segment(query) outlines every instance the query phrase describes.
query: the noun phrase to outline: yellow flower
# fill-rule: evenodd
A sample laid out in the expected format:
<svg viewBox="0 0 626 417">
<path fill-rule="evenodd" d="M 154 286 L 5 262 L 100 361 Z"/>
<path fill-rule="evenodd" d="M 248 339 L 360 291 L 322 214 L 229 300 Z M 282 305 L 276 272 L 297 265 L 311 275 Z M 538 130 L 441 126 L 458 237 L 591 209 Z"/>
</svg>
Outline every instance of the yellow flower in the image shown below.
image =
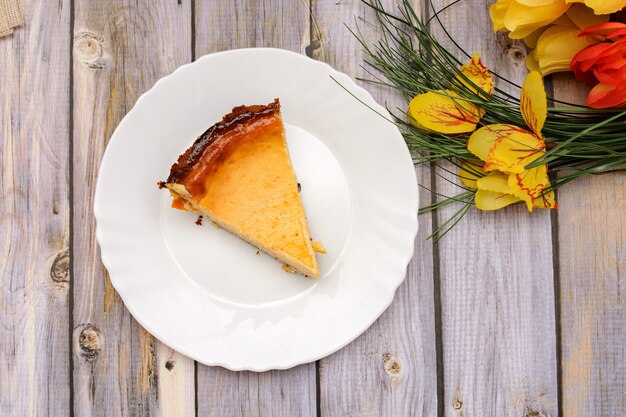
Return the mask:
<svg viewBox="0 0 626 417">
<path fill-rule="evenodd" d="M 571 5 L 565 0 L 497 0 L 490 8 L 490 14 L 493 24 L 493 31 L 508 30 L 510 39 L 522 39 L 538 29 L 551 23 L 557 19 L 567 11 Z"/>
<path fill-rule="evenodd" d="M 594 13 L 598 15 L 610 14 L 621 10 L 626 7 L 626 0 L 566 0 L 567 3 L 583 3 L 589 8 L 593 9 Z"/>
<path fill-rule="evenodd" d="M 526 65 L 530 71 L 540 71 L 544 76 L 555 72 L 570 71 L 570 62 L 577 53 L 588 46 L 598 43 L 600 41 L 592 37 L 578 37 L 580 30 L 609 21 L 609 15 L 626 7 L 626 0 L 497 0 L 490 8 L 490 15 L 493 22 L 493 31 L 500 31 L 505 30 L 511 32 L 507 35 L 513 39 L 523 39 L 529 48 L 535 48 L 527 57 Z"/>
<path fill-rule="evenodd" d="M 451 90 L 437 90 L 418 95 L 411 100 L 408 111 L 409 121 L 415 126 L 421 129 L 446 134 L 456 134 L 472 132 L 484 114 L 483 109 L 461 98 Z M 477 93 L 477 86 L 488 95 L 492 93 L 494 86 L 493 78 L 490 72 L 482 63 L 478 53 L 474 53 L 472 59 L 461 67 L 460 71 L 463 76 L 457 76 L 457 82 Z"/>
<path fill-rule="evenodd" d="M 485 112 L 482 109 L 460 98 L 457 94 L 450 90 L 437 90 L 416 96 L 409 104 L 409 109 L 408 113 L 410 122 L 415 126 L 423 130 L 447 134 L 452 134 L 467 133 L 473 131 L 476 125 Z"/>
<path fill-rule="evenodd" d="M 485 126 L 475 131 L 470 137 L 467 144 L 468 150 L 483 162 L 469 162 L 461 168 L 459 176 L 465 186 L 477 189 L 475 200 L 476 207 L 483 210 L 495 210 L 523 200 L 530 212 L 534 208 L 557 208 L 553 191 L 544 191 L 551 187 L 545 164 L 526 171 L 525 167 L 545 154 L 545 144 L 541 132 L 547 116 L 547 99 L 541 75 L 537 72 L 531 72 L 524 81 L 520 99 L 520 108 L 523 118 L 530 130 L 508 124 L 494 124 Z"/>
<path fill-rule="evenodd" d="M 540 71 L 543 76 L 557 72 L 570 71 L 570 64 L 575 55 L 586 47 L 600 42 L 600 40 L 593 37 L 578 37 L 580 31 L 587 27 L 607 22 L 610 16 L 606 15 L 595 15 L 593 10 L 581 4 L 574 4 L 568 11 L 545 30 L 539 30 L 523 39 L 527 46 L 535 48 L 527 57 L 526 64 L 530 71 Z"/>
<path fill-rule="evenodd" d="M 475 203 L 476 207 L 482 210 L 495 210 L 523 201 L 514 195 L 508 185 L 508 174 L 497 171 L 493 171 L 488 173 L 483 170 L 484 162 L 480 161 L 472 161 L 464 164 L 461 168 L 459 173 L 459 177 L 464 185 L 469 188 L 477 189 L 475 196 Z"/>
</svg>

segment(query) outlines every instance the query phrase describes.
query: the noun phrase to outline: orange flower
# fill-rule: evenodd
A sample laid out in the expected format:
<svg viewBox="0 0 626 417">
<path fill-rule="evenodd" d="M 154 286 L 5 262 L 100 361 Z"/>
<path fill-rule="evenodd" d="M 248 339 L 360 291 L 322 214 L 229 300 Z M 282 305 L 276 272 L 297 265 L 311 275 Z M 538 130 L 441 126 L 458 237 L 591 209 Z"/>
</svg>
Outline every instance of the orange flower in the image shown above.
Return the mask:
<svg viewBox="0 0 626 417">
<path fill-rule="evenodd" d="M 621 107 L 626 106 L 626 24 L 617 22 L 611 22 L 593 26 L 582 31 L 579 36 L 591 36 L 600 38 L 604 42 L 584 48 L 574 57 L 570 65 L 575 74 L 576 78 L 594 86 L 587 98 L 586 104 L 591 107 L 598 108 Z"/>
</svg>

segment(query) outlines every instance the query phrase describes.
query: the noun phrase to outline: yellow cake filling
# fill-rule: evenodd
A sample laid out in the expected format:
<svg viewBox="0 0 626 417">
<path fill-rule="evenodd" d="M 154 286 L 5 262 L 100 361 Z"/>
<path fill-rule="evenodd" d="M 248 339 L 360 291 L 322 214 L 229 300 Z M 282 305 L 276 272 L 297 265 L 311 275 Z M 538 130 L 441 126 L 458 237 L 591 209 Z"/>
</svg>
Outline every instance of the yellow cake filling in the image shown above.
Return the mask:
<svg viewBox="0 0 626 417">
<path fill-rule="evenodd" d="M 210 221 L 235 234 L 281 261 L 291 272 L 298 272 L 313 277 L 319 277 L 319 269 L 315 255 L 315 251 L 325 253 L 323 246 L 312 241 L 309 235 L 304 209 L 299 194 L 299 185 L 291 165 L 285 137 L 284 127 L 280 115 L 280 103 L 277 99 L 266 106 L 258 105 L 236 107 L 218 123 L 211 127 L 183 153 L 172 167 L 168 181 L 158 185 L 169 189 L 173 198 L 172 206 L 179 209 L 195 211 L 207 216 Z"/>
<path fill-rule="evenodd" d="M 290 164 L 288 152 L 282 134 L 282 125 L 275 128 L 262 129 L 256 138 L 251 137 L 242 142 L 206 177 L 204 197 L 197 203 L 203 208 L 209 211 L 225 225 L 235 227 L 240 234 L 250 236 L 272 251 L 288 255 L 314 269 L 315 263 L 310 252 L 303 208 L 298 193 L 296 179 Z"/>
</svg>

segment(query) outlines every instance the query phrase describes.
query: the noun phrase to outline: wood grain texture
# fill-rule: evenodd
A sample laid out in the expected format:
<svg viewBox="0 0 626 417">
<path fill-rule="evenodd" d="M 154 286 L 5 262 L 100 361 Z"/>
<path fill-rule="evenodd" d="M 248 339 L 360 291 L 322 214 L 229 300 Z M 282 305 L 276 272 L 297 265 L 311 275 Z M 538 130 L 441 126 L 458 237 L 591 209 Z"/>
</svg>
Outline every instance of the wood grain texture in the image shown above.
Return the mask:
<svg viewBox="0 0 626 417">
<path fill-rule="evenodd" d="M 308 2 L 297 0 L 289 1 L 269 0 L 261 1 L 235 0 L 196 0 L 195 24 L 196 30 L 196 56 L 227 49 L 250 47 L 276 47 L 303 52 L 309 41 L 309 21 Z M 314 416 L 316 412 L 316 393 L 315 364 L 308 364 L 284 371 L 272 371 L 263 373 L 245 372 L 234 372 L 218 367 L 208 367 L 198 364 L 198 416 Z"/>
<path fill-rule="evenodd" d="M 270 47 L 286 49 L 304 53 L 305 48 L 309 43 L 309 0 L 195 0 L 196 53 L 197 57 L 208 53 L 230 49 L 254 47 Z"/>
<path fill-rule="evenodd" d="M 560 207 L 558 213 L 562 360 L 563 417 L 604 416 L 626 416 L 626 298 L 624 294 L 626 283 L 626 175 L 622 173 L 584 177 L 561 188 L 558 193 Z M 582 103 L 587 91 L 568 74 L 555 76 L 554 83 L 555 98 L 569 102 Z"/>
<path fill-rule="evenodd" d="M 438 243 L 441 288 L 444 389 L 444 415 L 449 416 L 557 416 L 558 401 L 554 290 L 550 212 L 537 210 L 531 216 L 522 205 L 495 212 L 481 212 L 473 208 L 465 219 Z M 483 0 L 469 0 L 457 4 L 441 15 L 444 26 L 468 53 L 479 51 L 485 64 L 497 73 L 520 84 L 527 72 L 524 64 L 525 48 L 502 34 L 492 35 L 487 3 Z M 458 194 L 460 189 L 441 179 L 437 179 L 437 191 L 447 195 Z M 432 31 L 438 39 L 453 50 L 439 26 L 432 24 Z M 458 208 L 450 207 L 439 212 L 438 221 L 441 225 Z M 518 96 L 520 92 L 499 80 L 498 85 Z M 435 0 L 435 9 L 439 10 L 450 2 Z"/>
<path fill-rule="evenodd" d="M 0 40 L 0 318 L 0 416 L 70 416 L 70 372 L 68 348 L 69 294 L 69 186 L 68 182 L 69 128 L 69 41 L 70 1 L 51 2 L 23 1 L 27 23 L 25 27 L 17 28 L 11 36 Z"/>
<path fill-rule="evenodd" d="M 96 179 L 101 158 L 107 142 L 114 129 L 139 96 L 161 78 L 191 59 L 191 10 L 189 1 L 140 1 L 136 2 L 84 0 L 75 3 L 73 84 L 74 116 L 73 144 L 74 154 L 73 203 L 74 249 L 74 309 L 73 313 L 74 411 L 75 416 L 191 416 L 195 414 L 194 399 L 194 366 L 191 360 L 174 353 L 155 339 L 134 321 L 113 288 L 102 264 L 95 237 L 95 222 L 92 211 Z"/>
<path fill-rule="evenodd" d="M 211 416 L 314 416 L 351 416 L 437 416 L 437 372 L 443 376 L 440 399 L 444 416 L 558 416 L 556 342 L 561 340 L 562 417 L 626 416 L 626 227 L 626 174 L 582 178 L 559 190 L 556 223 L 560 323 L 556 323 L 550 213 L 539 211 L 529 216 L 521 206 L 496 213 L 472 213 L 434 248 L 425 238 L 431 229 L 430 217 L 421 217 L 415 257 L 391 307 L 367 332 L 341 351 L 320 361 L 318 386 L 315 363 L 266 373 L 238 372 L 197 365 L 198 394 L 194 390 L 195 363 L 156 340 L 134 321 L 109 282 L 94 236 L 93 195 L 100 160 L 111 133 L 139 96 L 159 78 L 196 56 L 224 49 L 259 46 L 280 47 L 307 54 L 351 75 L 363 75 L 361 51 L 343 24 L 353 25 L 355 16 L 372 16 L 358 0 L 195 0 L 195 23 L 190 0 L 124 1 L 74 0 L 74 28 L 68 0 L 53 2 L 22 0 L 26 25 L 0 41 L 0 362 L 0 416 L 146 416 L 195 416 Z M 523 80 L 525 48 L 503 35 L 491 35 L 487 9 L 490 0 L 465 0 L 442 15 L 445 25 L 469 52 L 479 50 L 486 64 L 509 79 Z M 567 76 L 554 77 L 555 97 L 578 102 L 585 92 Z M 366 86 L 380 103 L 403 106 L 402 101 L 387 91 Z M 441 309 L 441 355 L 437 358 L 435 328 L 437 307 Z M 430 174 L 419 168 L 419 182 L 429 187 Z M 436 182 L 438 192 L 455 191 L 441 179 Z M 375 30 L 364 24 L 364 35 L 375 40 Z M 445 210 L 434 218 L 440 225 L 451 212 Z M 448 0 L 433 0 L 437 8 L 452 3 Z M 443 41 L 444 34 L 432 24 L 433 32 Z M 70 383 L 73 379 L 74 402 L 70 404 Z M 393 9 L 394 0 L 382 1 Z M 422 192 L 422 204 L 430 197 Z"/>
<path fill-rule="evenodd" d="M 366 332 L 342 350 L 320 361 L 320 406 L 322 416 L 437 416 L 437 385 L 436 366 L 432 242 L 425 240 L 431 229 L 429 216 L 421 216 L 420 221 L 420 231 L 416 239 L 415 254 L 409 266 L 406 280 L 397 291 L 393 304 Z M 313 56 L 354 77 L 367 77 L 363 67 L 363 53 L 357 41 L 343 24 L 347 22 L 353 29 L 355 20 L 358 16 L 369 22 L 375 21 L 372 11 L 358 0 L 316 1 L 312 3 L 313 44 L 316 48 L 310 51 Z M 360 83 L 381 103 L 389 108 L 406 107 L 406 102 L 391 90 L 368 84 Z M 362 22 L 361 27 L 364 36 L 370 41 L 375 42 L 379 35 L 377 28 Z M 417 172 L 419 182 L 429 187 L 430 174 L 427 169 L 419 168 Z M 387 7 L 392 8 L 395 2 L 391 0 L 382 2 Z M 429 199 L 428 193 L 421 193 L 422 204 Z M 421 7 L 416 0 L 415 8 Z"/>
</svg>

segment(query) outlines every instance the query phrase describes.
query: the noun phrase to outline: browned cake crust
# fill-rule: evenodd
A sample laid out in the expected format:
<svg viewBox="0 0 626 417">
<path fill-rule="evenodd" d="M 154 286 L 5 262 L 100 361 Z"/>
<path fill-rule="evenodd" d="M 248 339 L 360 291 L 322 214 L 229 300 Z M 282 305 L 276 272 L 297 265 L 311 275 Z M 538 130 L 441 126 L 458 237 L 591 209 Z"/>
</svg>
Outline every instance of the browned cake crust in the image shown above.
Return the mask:
<svg viewBox="0 0 626 417">
<path fill-rule="evenodd" d="M 214 203 L 221 201 L 213 199 L 224 198 L 214 192 L 222 183 L 213 183 L 220 173 L 236 175 L 251 162 L 247 161 L 242 162 L 234 156 L 240 149 L 244 156 L 268 149 L 288 158 L 284 127 L 280 113 L 279 98 L 266 105 L 237 106 L 219 122 L 209 128 L 184 152 L 172 166 L 167 183 L 159 182 L 159 188 L 168 188 L 173 198 L 172 207 L 179 209 L 197 212 L 205 216 L 215 224 L 239 236 L 284 263 L 289 265 L 290 271 L 297 271 L 310 277 L 319 277 L 319 270 L 306 223 L 306 218 L 296 190 L 295 178 L 284 178 L 288 186 L 294 186 L 294 194 L 298 201 L 291 201 L 292 217 L 297 217 L 293 223 L 294 227 L 299 228 L 295 236 L 300 236 L 303 240 L 302 248 L 306 253 L 295 251 L 287 252 L 285 248 L 294 244 L 283 235 L 284 245 L 279 247 L 269 246 L 250 227 L 241 229 L 236 216 L 227 221 L 225 217 L 213 211 Z M 283 148 L 266 148 L 266 143 L 277 144 L 280 139 Z M 261 203 L 267 198 L 272 198 L 272 194 L 262 193 Z M 264 162 L 263 158 L 252 162 Z"/>
<path fill-rule="evenodd" d="M 275 99 L 274 101 L 266 105 L 255 105 L 245 106 L 245 105 L 234 107 L 230 113 L 224 116 L 222 120 L 209 128 L 185 151 L 171 167 L 169 176 L 166 182 L 173 183 L 184 184 L 188 176 L 208 149 L 216 146 L 225 147 L 227 143 L 218 144 L 218 138 L 222 137 L 244 125 L 248 124 L 259 118 L 280 113 L 280 104 L 279 99 Z M 217 149 L 216 154 L 221 153 Z"/>
</svg>

